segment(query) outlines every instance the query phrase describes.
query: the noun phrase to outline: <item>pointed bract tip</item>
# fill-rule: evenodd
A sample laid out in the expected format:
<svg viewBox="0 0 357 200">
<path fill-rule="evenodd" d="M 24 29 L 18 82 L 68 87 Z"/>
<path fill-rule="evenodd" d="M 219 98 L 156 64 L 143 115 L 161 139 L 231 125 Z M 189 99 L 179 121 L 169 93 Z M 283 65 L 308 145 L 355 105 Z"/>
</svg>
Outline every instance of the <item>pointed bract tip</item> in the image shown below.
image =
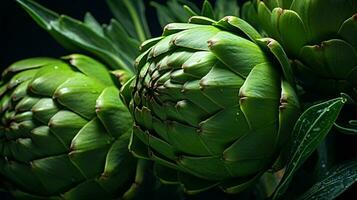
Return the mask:
<svg viewBox="0 0 357 200">
<path fill-rule="evenodd" d="M 277 13 L 280 15 L 284 14 L 285 10 L 283 8 L 279 7 L 277 8 L 275 9 L 277 9 Z"/>
<path fill-rule="evenodd" d="M 352 16 L 352 20 L 357 20 L 357 13 Z"/>
<path fill-rule="evenodd" d="M 214 47 L 214 45 L 218 42 L 214 40 L 209 40 L 207 41 L 208 47 L 209 49 L 210 47 L 210 49 Z"/>
</svg>

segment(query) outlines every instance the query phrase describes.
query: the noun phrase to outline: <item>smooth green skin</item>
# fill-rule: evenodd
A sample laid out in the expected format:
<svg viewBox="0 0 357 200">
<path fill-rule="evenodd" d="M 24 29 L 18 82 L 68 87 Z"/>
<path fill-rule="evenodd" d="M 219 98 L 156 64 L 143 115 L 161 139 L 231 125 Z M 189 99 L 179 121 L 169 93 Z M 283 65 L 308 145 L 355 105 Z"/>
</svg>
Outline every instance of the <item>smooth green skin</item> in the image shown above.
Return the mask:
<svg viewBox="0 0 357 200">
<path fill-rule="evenodd" d="M 157 173 L 162 180 L 168 182 L 181 182 L 185 187 L 187 192 L 195 193 L 219 185 L 226 193 L 236 193 L 246 188 L 276 160 L 279 151 L 287 140 L 299 113 L 299 104 L 293 88 L 283 77 L 281 63 L 288 63 L 278 43 L 270 39 L 261 38 L 257 31 L 241 19 L 234 17 L 226 17 L 218 22 L 202 17 L 193 17 L 190 24 L 167 24 L 162 37 L 145 42 L 142 46 L 143 53 L 137 60 L 137 79 L 124 87 L 123 93 L 127 93 L 129 86 L 134 86 L 133 99 L 129 106 L 135 120 L 134 133 L 129 147 L 136 156 L 151 159 L 156 162 Z"/>
<path fill-rule="evenodd" d="M 313 91 L 321 94 L 334 95 L 338 95 L 343 92 L 357 96 L 357 1 L 353 0 L 270 0 L 263 1 L 259 0 L 254 0 L 251 2 L 247 2 L 243 8 L 243 18 L 251 22 L 263 32 L 279 41 L 287 52 L 289 57 L 292 61 L 298 78 L 305 89 Z"/>
<path fill-rule="evenodd" d="M 125 196 L 134 180 L 136 171 L 136 161 L 127 149 L 132 122 L 130 114 L 125 106 L 120 100 L 117 80 L 111 76 L 106 67 L 91 58 L 81 55 L 71 55 L 62 60 L 47 58 L 32 58 L 20 61 L 15 63 L 5 70 L 2 79 L 0 94 L 0 173 L 13 195 L 20 199 L 111 199 Z"/>
</svg>

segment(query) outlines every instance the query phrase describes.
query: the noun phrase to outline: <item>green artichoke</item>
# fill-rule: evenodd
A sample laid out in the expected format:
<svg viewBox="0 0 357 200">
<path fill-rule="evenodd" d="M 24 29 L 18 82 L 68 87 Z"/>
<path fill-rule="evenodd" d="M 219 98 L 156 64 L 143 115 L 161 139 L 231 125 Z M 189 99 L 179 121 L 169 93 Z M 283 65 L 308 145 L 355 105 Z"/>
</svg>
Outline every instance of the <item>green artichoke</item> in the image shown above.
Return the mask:
<svg viewBox="0 0 357 200">
<path fill-rule="evenodd" d="M 243 9 L 243 17 L 253 24 L 263 32 L 280 42 L 286 51 L 293 64 L 297 76 L 302 86 L 306 89 L 319 94 L 330 95 L 335 95 L 343 92 L 357 96 L 357 1 L 353 0 L 288 0 L 284 1 L 268 0 L 264 1 L 258 0 L 246 3 Z"/>
<path fill-rule="evenodd" d="M 16 198 L 25 199 L 91 199 L 95 198 L 108 199 L 119 197 L 127 198 L 132 196 L 137 186 L 134 182 L 138 162 L 127 149 L 132 129 L 132 120 L 129 112 L 119 98 L 118 79 L 113 77 L 102 64 L 88 57 L 81 55 L 71 55 L 62 60 L 47 58 L 32 58 L 16 62 L 4 71 L 0 88 L 0 174 L 11 192 Z"/>
<path fill-rule="evenodd" d="M 129 147 L 136 156 L 154 160 L 157 174 L 164 182 L 178 182 L 183 184 L 187 192 L 196 193 L 219 185 L 226 193 L 236 193 L 246 188 L 273 164 L 288 138 L 299 113 L 299 105 L 289 73 L 289 63 L 284 52 L 276 41 L 268 38 L 262 38 L 257 31 L 244 21 L 235 17 L 226 17 L 217 22 L 204 17 L 192 17 L 189 23 L 173 23 L 166 26 L 162 37 L 149 40 L 142 44 L 142 54 L 138 58 L 136 64 L 138 72 L 136 79 L 128 82 L 123 88 L 123 94 L 132 93 L 132 100 L 123 98 L 132 113 L 135 121 L 131 142 Z"/>
</svg>

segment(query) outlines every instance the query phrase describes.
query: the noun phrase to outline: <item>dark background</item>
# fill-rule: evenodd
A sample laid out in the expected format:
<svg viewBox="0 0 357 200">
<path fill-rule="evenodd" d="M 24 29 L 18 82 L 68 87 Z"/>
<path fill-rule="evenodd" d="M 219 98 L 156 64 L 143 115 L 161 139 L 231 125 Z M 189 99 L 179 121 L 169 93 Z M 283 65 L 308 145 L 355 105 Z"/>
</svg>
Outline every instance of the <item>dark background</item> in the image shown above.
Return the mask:
<svg viewBox="0 0 357 200">
<path fill-rule="evenodd" d="M 63 48 L 45 31 L 41 28 L 16 4 L 15 0 L 2 0 L 0 8 L 0 71 L 16 61 L 24 58 L 42 56 L 58 57 L 69 54 L 70 52 Z M 90 12 L 100 23 L 108 23 L 112 15 L 104 0 L 35 0 L 46 7 L 50 8 L 58 13 L 65 14 L 77 19 L 83 19 L 86 12 Z M 336 142 L 338 147 L 341 151 L 340 158 L 349 159 L 356 156 L 355 148 L 356 144 L 356 141 L 354 137 L 343 135 L 339 135 Z M 156 14 L 154 9 L 148 5 L 149 0 L 146 0 L 147 12 L 146 12 L 151 31 L 156 36 L 161 34 L 161 28 L 158 23 L 155 16 Z M 353 193 L 351 188 L 347 192 L 338 199 L 350 199 L 346 197 Z M 201 5 L 204 0 L 193 0 L 196 4 Z M 0 199 L 8 199 L 3 196 L 0 191 Z M 162 3 L 166 0 L 154 0 Z M 347 156 L 344 152 L 350 152 Z M 352 152 L 348 150 L 352 148 Z"/>
<path fill-rule="evenodd" d="M 49 34 L 38 26 L 20 7 L 16 4 L 15 0 L 2 0 L 0 8 L 0 67 L 3 69 L 17 60 L 37 56 L 51 56 L 58 57 L 70 53 L 63 48 L 53 40 Z M 59 13 L 68 15 L 74 18 L 82 20 L 86 12 L 90 12 L 101 23 L 108 23 L 112 16 L 111 13 L 104 0 L 37 0 L 35 1 Z M 147 15 L 151 30 L 154 35 L 160 35 L 161 29 L 155 17 L 155 10 L 147 4 Z M 166 2 L 163 0 L 155 0 L 159 2 Z M 200 4 L 204 1 L 194 1 Z M 148 4 L 149 0 L 144 2 Z"/>
<path fill-rule="evenodd" d="M 41 56 L 46 56 L 59 57 L 70 53 L 63 48 L 44 30 L 38 26 L 24 10 L 13 0 L 1 0 L 0 9 L 0 70 L 5 68 L 12 63 L 18 60 L 30 57 Z M 101 24 L 108 23 L 112 16 L 112 15 L 104 0 L 35 0 L 35 1 L 48 8 L 60 14 L 64 14 L 73 17 L 73 18 L 82 20 L 86 12 L 90 12 Z M 144 0 L 147 9 L 146 13 L 151 32 L 155 36 L 161 35 L 161 28 L 157 20 L 155 10 L 149 4 L 150 0 Z M 190 0 L 200 7 L 204 0 Z M 153 0 L 163 4 L 167 0 Z M 247 0 L 237 0 L 240 4 Z M 210 2 L 215 2 L 215 0 L 210 0 Z"/>
</svg>

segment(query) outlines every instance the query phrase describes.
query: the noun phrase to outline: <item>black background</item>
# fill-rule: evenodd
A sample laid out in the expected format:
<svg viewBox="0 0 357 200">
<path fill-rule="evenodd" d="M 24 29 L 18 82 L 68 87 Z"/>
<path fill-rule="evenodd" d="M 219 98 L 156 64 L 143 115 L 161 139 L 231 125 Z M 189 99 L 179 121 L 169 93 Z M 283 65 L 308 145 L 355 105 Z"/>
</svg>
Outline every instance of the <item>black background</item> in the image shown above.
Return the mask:
<svg viewBox="0 0 357 200">
<path fill-rule="evenodd" d="M 36 24 L 27 13 L 22 10 L 19 5 L 16 4 L 15 0 L 2 0 L 0 6 L 0 67 L 3 69 L 12 63 L 18 60 L 30 57 L 41 56 L 51 56 L 58 57 L 70 53 L 63 48 L 52 39 L 50 35 Z M 77 19 L 83 19 L 86 12 L 90 12 L 100 23 L 107 23 L 111 19 L 112 15 L 104 0 L 37 0 L 35 1 L 61 14 L 65 14 Z M 155 12 L 153 8 L 148 5 L 149 0 L 144 2 L 147 4 L 147 18 L 149 22 L 153 35 L 160 35 L 161 29 L 155 17 Z M 203 1 L 194 1 L 200 5 Z M 166 2 L 163 0 L 155 0 L 159 2 Z"/>
<path fill-rule="evenodd" d="M 24 58 L 42 56 L 58 57 L 69 54 L 70 52 L 63 48 L 45 31 L 41 28 L 16 4 L 15 0 L 1 0 L 0 9 L 0 71 L 16 61 Z M 108 23 L 112 15 L 104 0 L 37 0 L 35 1 L 61 14 L 65 14 L 77 19 L 83 19 L 86 12 L 90 12 L 100 23 Z M 356 142 L 355 138 L 342 135 L 338 140 L 338 146 L 342 152 L 349 152 L 351 153 L 346 155 L 342 154 L 343 159 L 349 159 L 356 156 L 355 148 Z M 156 14 L 153 8 L 148 5 L 148 0 L 145 1 L 147 9 L 146 13 L 148 21 L 150 25 L 151 32 L 156 36 L 161 34 L 161 28 L 158 23 L 155 16 Z M 338 199 L 351 199 L 347 197 L 352 194 L 352 188 Z M 195 0 L 194 2 L 201 6 L 203 0 Z M 3 196 L 0 191 L 0 199 L 8 199 Z M 166 0 L 154 0 L 162 3 Z M 348 150 L 352 148 L 352 152 Z M 208 196 L 204 199 L 209 199 Z"/>
</svg>

